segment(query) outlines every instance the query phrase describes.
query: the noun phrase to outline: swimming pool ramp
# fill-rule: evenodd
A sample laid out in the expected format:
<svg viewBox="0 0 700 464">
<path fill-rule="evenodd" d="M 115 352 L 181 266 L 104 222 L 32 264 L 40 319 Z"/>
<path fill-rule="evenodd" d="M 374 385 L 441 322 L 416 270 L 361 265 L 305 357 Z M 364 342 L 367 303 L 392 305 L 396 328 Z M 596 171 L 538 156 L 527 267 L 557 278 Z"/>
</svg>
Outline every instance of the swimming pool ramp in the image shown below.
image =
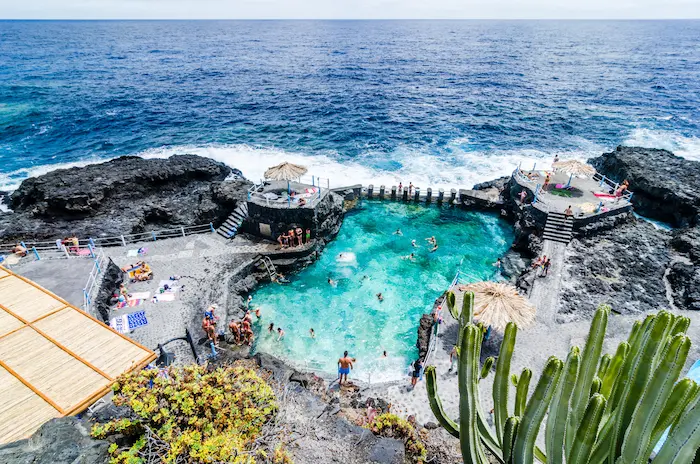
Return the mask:
<svg viewBox="0 0 700 464">
<path fill-rule="evenodd" d="M 116 377 L 123 373 L 142 368 L 156 357 L 155 353 L 113 330 L 57 296 L 34 283 L 0 266 L 0 445 L 30 436 L 43 424 L 53 418 L 79 413 L 108 392 Z"/>
</svg>

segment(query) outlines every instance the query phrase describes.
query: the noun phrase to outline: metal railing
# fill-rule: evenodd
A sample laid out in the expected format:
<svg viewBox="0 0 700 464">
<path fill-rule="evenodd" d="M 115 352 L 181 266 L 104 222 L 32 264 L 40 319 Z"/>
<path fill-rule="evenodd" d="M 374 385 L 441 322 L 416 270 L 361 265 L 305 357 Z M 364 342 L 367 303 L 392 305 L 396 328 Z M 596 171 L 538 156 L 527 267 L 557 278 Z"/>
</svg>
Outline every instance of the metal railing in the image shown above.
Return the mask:
<svg viewBox="0 0 700 464">
<path fill-rule="evenodd" d="M 96 290 L 101 282 L 105 267 L 106 257 L 102 248 L 99 249 L 94 252 L 94 256 L 95 261 L 83 290 L 83 310 L 94 317 L 97 317 L 93 310 L 94 294 Z"/>
<path fill-rule="evenodd" d="M 302 177 L 295 183 L 307 184 L 318 191 L 311 193 L 300 193 L 295 195 L 293 200 L 289 193 L 285 196 L 278 196 L 271 192 L 264 192 L 265 182 L 261 180 L 259 184 L 255 184 L 249 188 L 247 197 L 249 201 L 254 201 L 257 203 L 262 203 L 267 206 L 274 207 L 287 206 L 287 208 L 302 207 L 299 202 L 302 197 L 305 203 L 303 206 L 307 206 L 314 207 L 323 197 L 322 190 L 325 188 L 329 190 L 330 183 L 328 179 L 312 176 Z M 327 187 L 323 187 L 320 183 L 325 183 Z"/>
<path fill-rule="evenodd" d="M 109 237 L 105 237 L 82 239 L 78 241 L 78 246 L 75 247 L 68 244 L 68 252 L 63 251 L 61 240 L 57 239 L 52 241 L 42 241 L 38 242 L 24 241 L 19 242 L 28 251 L 28 255 L 33 254 L 38 259 L 43 259 L 63 253 L 64 257 L 70 257 L 78 255 L 70 252 L 71 249 L 85 249 L 101 247 L 120 246 L 125 246 L 130 243 L 135 243 L 149 241 L 156 241 L 160 239 L 172 238 L 203 233 L 214 233 L 215 230 L 212 223 L 189 226 L 183 226 L 175 228 Z M 11 250 L 18 242 L 10 243 L 0 244 L 0 254 L 11 253 Z"/>
<path fill-rule="evenodd" d="M 621 185 L 608 178 L 604 175 L 602 175 L 596 172 L 593 176 L 593 180 L 599 182 L 599 186 L 603 186 L 604 184 L 611 188 L 615 193 Z M 630 190 L 626 190 L 620 197 L 631 203 L 631 200 L 633 196 L 633 192 L 629 191 Z"/>
</svg>

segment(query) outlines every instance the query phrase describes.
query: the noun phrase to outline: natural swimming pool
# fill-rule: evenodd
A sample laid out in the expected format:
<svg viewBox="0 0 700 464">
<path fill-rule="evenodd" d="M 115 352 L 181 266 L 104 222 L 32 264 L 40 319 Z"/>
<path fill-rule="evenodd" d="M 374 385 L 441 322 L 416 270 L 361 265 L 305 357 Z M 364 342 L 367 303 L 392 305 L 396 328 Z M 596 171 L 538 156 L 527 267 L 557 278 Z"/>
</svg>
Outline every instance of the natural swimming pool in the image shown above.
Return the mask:
<svg viewBox="0 0 700 464">
<path fill-rule="evenodd" d="M 254 293 L 252 306 L 261 308 L 262 319 L 256 333 L 255 351 L 264 351 L 284 359 L 296 365 L 336 375 L 338 359 L 346 349 L 358 361 L 350 377 L 374 382 L 401 379 L 407 367 L 418 354 L 416 346 L 418 324 L 422 314 L 430 311 L 435 301 L 447 288 L 459 269 L 476 279 L 487 280 L 496 277 L 494 263 L 510 246 L 513 236 L 511 226 L 495 214 L 463 211 L 455 208 L 424 207 L 391 202 L 365 202 L 360 208 L 347 214 L 339 234 L 324 250 L 317 262 L 290 278 L 287 285 L 267 284 Z M 284 329 L 286 336 L 278 343 L 277 333 L 269 334 L 266 326 L 271 322 Z M 435 236 L 439 246 L 434 253 L 425 238 Z M 380 302 L 375 294 L 382 292 L 384 299 Z M 311 338 L 309 328 L 314 328 L 316 338 Z M 337 284 L 329 285 L 329 277 Z M 385 349 L 388 358 L 381 358 Z M 403 235 L 395 234 L 399 228 Z M 414 259 L 407 258 L 413 252 Z M 417 246 L 411 245 L 414 238 Z"/>
</svg>

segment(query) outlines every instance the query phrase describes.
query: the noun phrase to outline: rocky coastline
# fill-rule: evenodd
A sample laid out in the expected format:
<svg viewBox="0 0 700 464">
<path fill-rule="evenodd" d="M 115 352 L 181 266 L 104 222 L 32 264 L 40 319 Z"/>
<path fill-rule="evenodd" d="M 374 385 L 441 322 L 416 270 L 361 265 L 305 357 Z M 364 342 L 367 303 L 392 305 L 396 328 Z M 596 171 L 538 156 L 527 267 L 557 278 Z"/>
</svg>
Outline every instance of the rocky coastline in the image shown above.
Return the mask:
<svg viewBox="0 0 700 464">
<path fill-rule="evenodd" d="M 642 216 L 672 224 L 675 228 L 669 231 L 629 214 L 605 218 L 582 229 L 567 247 L 556 321 L 563 324 L 588 319 L 600 303 L 610 304 L 617 313 L 634 315 L 664 308 L 680 310 L 700 309 L 700 226 L 698 219 L 700 204 L 700 163 L 676 157 L 671 152 L 634 147 L 622 147 L 588 161 L 603 174 L 617 180 L 628 179 L 635 194 L 631 203 Z M 163 160 L 145 160 L 129 156 L 98 165 L 57 171 L 26 181 L 6 199 L 11 212 L 0 212 L 0 241 L 8 242 L 22 238 L 39 240 L 74 234 L 97 237 L 210 222 L 220 224 L 238 203 L 245 200 L 250 183 L 236 171 L 220 163 L 190 154 Z M 502 275 L 527 293 L 533 277 L 528 263 L 542 251 L 541 219 L 532 208 L 522 208 L 517 198 L 520 191 L 509 177 L 475 185 L 473 190 L 487 191 L 500 201 L 472 206 L 497 211 L 514 226 L 515 238 L 511 249 L 502 258 Z M 335 431 L 326 437 L 331 449 L 348 436 L 359 437 L 357 428 L 335 417 L 343 408 L 361 408 L 366 400 L 358 390 L 343 398 L 313 393 L 313 385 L 321 380 L 311 374 L 303 373 L 268 355 L 255 355 L 258 365 L 273 372 L 279 381 L 293 386 L 302 405 L 321 401 L 309 410 L 331 420 L 326 426 Z M 219 264 L 213 268 L 213 278 L 226 283 L 211 292 L 226 292 L 228 318 L 241 317 L 246 296 L 268 276 L 254 265 L 239 267 Z M 294 272 L 313 262 L 314 257 L 339 230 L 344 208 L 353 201 L 334 194 L 324 214 L 323 234 L 312 252 L 277 259 L 286 272 Z M 38 433 L 44 439 L 31 439 L 54 456 L 73 456 L 70 451 L 54 452 L 64 433 L 80 448 L 100 456 L 100 444 L 81 436 L 81 426 L 72 418 L 49 422 Z M 347 459 L 351 462 L 366 462 L 370 453 L 385 450 L 382 462 L 401 462 L 403 449 L 394 443 L 374 441 Z M 422 356 L 427 352 L 433 317 L 426 315 L 419 322 L 417 347 Z M 0 448 L 0 463 L 4 456 L 35 456 L 37 451 L 21 443 Z M 307 458 L 321 459 L 323 455 L 310 450 L 319 443 L 309 443 Z M 232 359 L 249 357 L 247 350 L 233 351 Z M 200 321 L 193 313 L 191 324 L 194 331 Z M 54 422 L 64 424 L 62 431 L 54 430 Z M 116 282 L 110 282 L 105 290 L 105 298 Z"/>
</svg>

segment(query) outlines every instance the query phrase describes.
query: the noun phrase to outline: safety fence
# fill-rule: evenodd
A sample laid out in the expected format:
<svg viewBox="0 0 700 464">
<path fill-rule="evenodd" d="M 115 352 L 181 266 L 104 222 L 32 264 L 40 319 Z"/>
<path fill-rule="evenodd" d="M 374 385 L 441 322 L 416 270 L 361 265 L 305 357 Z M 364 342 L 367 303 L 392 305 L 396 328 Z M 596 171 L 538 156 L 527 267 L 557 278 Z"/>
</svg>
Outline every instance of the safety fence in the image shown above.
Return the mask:
<svg viewBox="0 0 700 464">
<path fill-rule="evenodd" d="M 215 229 L 212 223 L 198 225 L 187 226 L 133 234 L 126 234 L 117 236 L 81 239 L 76 241 L 70 239 L 66 240 L 57 239 L 52 241 L 23 241 L 11 243 L 0 244 L 0 254 L 12 254 L 15 247 L 19 244 L 27 251 L 27 256 L 33 256 L 36 260 L 79 257 L 87 257 L 94 258 L 94 249 L 99 247 L 126 246 L 131 243 L 137 243 L 169 238 L 182 237 L 190 235 L 205 233 L 214 233 Z"/>
<path fill-rule="evenodd" d="M 260 204 L 270 207 L 285 207 L 290 208 L 306 206 L 314 207 L 323 197 L 322 192 L 324 188 L 330 191 L 330 183 L 329 179 L 316 176 L 303 176 L 292 182 L 288 182 L 287 191 L 279 194 L 271 191 L 265 191 L 267 186 L 266 181 L 262 180 L 249 188 L 248 193 L 248 200 Z M 294 183 L 312 186 L 311 187 L 297 192 Z"/>
<path fill-rule="evenodd" d="M 99 287 L 102 280 L 103 273 L 106 268 L 106 261 L 107 259 L 102 248 L 100 248 L 94 252 L 94 263 L 83 290 L 83 310 L 87 313 L 97 318 L 96 312 L 93 306 L 95 293 Z"/>
<path fill-rule="evenodd" d="M 617 192 L 620 186 L 620 184 L 608 178 L 604 175 L 602 175 L 596 172 L 593 177 L 593 180 L 599 182 L 599 186 L 603 187 L 603 184 L 607 186 L 611 189 L 613 193 Z M 620 197 L 630 202 L 633 196 L 633 192 L 625 189 L 625 190 Z"/>
</svg>

